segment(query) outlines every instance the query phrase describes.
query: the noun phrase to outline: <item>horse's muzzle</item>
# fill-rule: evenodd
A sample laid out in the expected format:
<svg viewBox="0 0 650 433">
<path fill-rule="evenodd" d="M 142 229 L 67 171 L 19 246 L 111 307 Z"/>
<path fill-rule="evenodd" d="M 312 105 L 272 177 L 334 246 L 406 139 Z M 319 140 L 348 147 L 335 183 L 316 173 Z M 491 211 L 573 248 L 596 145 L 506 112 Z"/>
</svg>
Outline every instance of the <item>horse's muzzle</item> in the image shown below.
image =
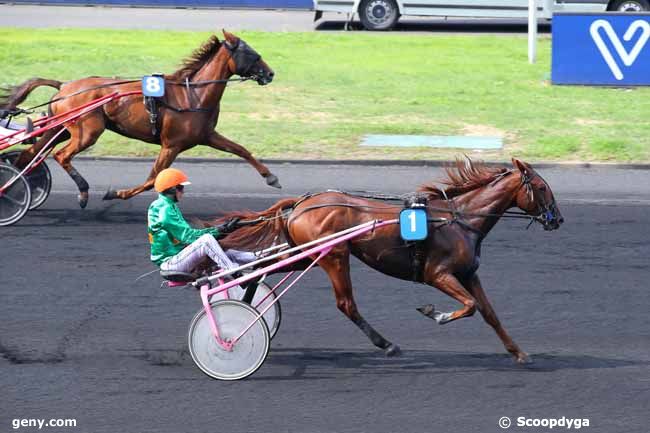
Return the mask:
<svg viewBox="0 0 650 433">
<path fill-rule="evenodd" d="M 270 84 L 273 80 L 274 76 L 274 72 L 272 71 L 263 71 L 263 70 L 256 74 L 256 82 L 260 85 L 265 85 Z"/>
<path fill-rule="evenodd" d="M 553 215 L 552 217 L 548 218 L 542 218 L 542 223 L 544 230 L 549 231 L 556 230 L 560 228 L 560 225 L 564 223 L 564 219 L 561 215 L 557 216 L 558 215 Z"/>
<path fill-rule="evenodd" d="M 551 231 L 559 229 L 560 225 L 561 224 L 556 221 L 550 221 L 543 224 L 543 227 L 545 231 Z"/>
<path fill-rule="evenodd" d="M 554 230 L 559 229 L 560 225 L 564 222 L 564 219 L 560 213 L 553 206 L 551 209 L 547 210 L 536 217 L 537 221 L 541 223 L 545 231 L 550 231 Z"/>
</svg>

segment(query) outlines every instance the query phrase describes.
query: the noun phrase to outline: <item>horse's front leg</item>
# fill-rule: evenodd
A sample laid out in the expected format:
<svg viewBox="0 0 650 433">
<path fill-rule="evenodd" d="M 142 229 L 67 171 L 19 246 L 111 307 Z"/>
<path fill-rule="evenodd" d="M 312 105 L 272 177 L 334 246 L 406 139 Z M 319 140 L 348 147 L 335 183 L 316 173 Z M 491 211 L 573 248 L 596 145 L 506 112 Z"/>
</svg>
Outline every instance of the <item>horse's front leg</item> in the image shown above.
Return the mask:
<svg viewBox="0 0 650 433">
<path fill-rule="evenodd" d="M 251 153 L 242 146 L 213 131 L 209 136 L 207 141 L 205 144 L 215 149 L 234 154 L 244 159 L 256 169 L 260 175 L 266 179 L 266 183 L 271 186 L 277 188 L 282 188 L 276 175 L 272 174 L 266 166 L 253 157 Z"/>
<path fill-rule="evenodd" d="M 495 331 L 503 343 L 507 351 L 511 353 L 515 358 L 516 362 L 523 364 L 532 362 L 529 356 L 519 348 L 506 331 L 501 324 L 482 287 L 479 277 L 476 274 L 468 280 L 466 284 L 468 288 L 473 295 L 477 302 L 477 306 L 484 319 Z"/>
<path fill-rule="evenodd" d="M 169 167 L 173 162 L 182 149 L 181 146 L 163 145 L 151 171 L 146 181 L 141 185 L 130 189 L 118 190 L 109 189 L 103 198 L 103 200 L 123 199 L 124 200 L 128 199 L 144 191 L 151 189 L 154 185 L 155 179 L 158 173 L 164 169 Z"/>
<path fill-rule="evenodd" d="M 440 325 L 445 324 L 464 317 L 472 316 L 476 309 L 476 301 L 472 296 L 458 280 L 454 275 L 447 273 L 435 273 L 434 275 L 425 275 L 425 282 L 430 285 L 437 288 L 458 301 L 463 304 L 464 307 L 453 312 L 443 312 L 435 310 L 434 305 L 426 305 L 416 309 L 426 316 L 433 319 Z"/>
</svg>

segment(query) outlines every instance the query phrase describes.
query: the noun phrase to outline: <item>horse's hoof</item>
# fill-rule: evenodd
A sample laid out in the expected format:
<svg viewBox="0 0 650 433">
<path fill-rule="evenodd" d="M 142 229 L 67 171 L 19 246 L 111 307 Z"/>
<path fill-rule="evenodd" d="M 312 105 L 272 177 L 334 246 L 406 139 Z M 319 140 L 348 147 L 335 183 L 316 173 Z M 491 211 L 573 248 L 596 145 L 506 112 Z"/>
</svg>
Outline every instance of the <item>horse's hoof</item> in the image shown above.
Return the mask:
<svg viewBox="0 0 650 433">
<path fill-rule="evenodd" d="M 266 181 L 267 185 L 280 189 L 282 188 L 281 184 L 279 182 L 278 177 L 271 173 L 267 176 L 266 177 Z"/>
<path fill-rule="evenodd" d="M 450 321 L 452 313 L 447 313 L 436 311 L 433 304 L 429 304 L 415 309 L 424 315 L 434 320 L 439 324 L 442 325 Z"/>
<path fill-rule="evenodd" d="M 443 325 L 449 322 L 453 313 L 447 313 L 436 311 L 432 314 L 434 319 L 439 325 Z"/>
<path fill-rule="evenodd" d="M 393 357 L 400 356 L 401 354 L 401 350 L 399 346 L 395 344 L 391 343 L 385 350 L 384 348 L 385 355 L 388 357 Z"/>
<path fill-rule="evenodd" d="M 89 195 L 88 192 L 81 192 L 78 196 L 78 202 L 81 209 L 85 209 L 87 205 L 89 199 Z"/>
<path fill-rule="evenodd" d="M 432 319 L 434 319 L 434 315 L 435 309 L 433 304 L 428 304 L 421 307 L 416 308 L 416 310 L 423 314 L 423 315 Z"/>
<path fill-rule="evenodd" d="M 521 352 L 515 356 L 515 360 L 517 364 L 522 365 L 528 365 L 533 364 L 533 360 L 532 359 L 527 353 Z"/>
<path fill-rule="evenodd" d="M 117 191 L 114 190 L 109 188 L 103 197 L 102 200 L 111 200 L 119 198 Z"/>
</svg>

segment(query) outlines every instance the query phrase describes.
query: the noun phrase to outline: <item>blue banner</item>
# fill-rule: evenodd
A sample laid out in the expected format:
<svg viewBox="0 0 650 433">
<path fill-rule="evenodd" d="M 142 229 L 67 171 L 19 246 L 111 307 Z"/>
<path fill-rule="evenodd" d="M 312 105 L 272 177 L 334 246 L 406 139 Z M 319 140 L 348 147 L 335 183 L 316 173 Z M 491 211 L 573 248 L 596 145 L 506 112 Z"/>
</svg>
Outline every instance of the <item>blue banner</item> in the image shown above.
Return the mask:
<svg viewBox="0 0 650 433">
<path fill-rule="evenodd" d="M 602 85 L 621 86 L 650 85 L 650 13 L 606 13 L 604 14 L 554 14 L 552 25 L 552 84 Z"/>
<path fill-rule="evenodd" d="M 11 3 L 16 4 L 33 4 L 35 3 L 47 5 L 93 5 L 116 6 L 137 6 L 160 7 L 212 8 L 224 7 L 239 8 L 253 8 L 286 9 L 292 8 L 303 9 L 313 9 L 313 0 L 12 0 Z"/>
</svg>

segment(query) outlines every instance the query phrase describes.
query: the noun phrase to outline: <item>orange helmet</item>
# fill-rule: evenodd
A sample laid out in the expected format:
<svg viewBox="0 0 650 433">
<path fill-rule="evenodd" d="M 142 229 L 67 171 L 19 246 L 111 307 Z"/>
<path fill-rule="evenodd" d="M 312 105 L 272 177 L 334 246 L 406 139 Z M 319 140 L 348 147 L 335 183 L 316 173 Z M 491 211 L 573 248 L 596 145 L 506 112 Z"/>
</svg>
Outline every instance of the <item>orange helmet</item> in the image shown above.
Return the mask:
<svg viewBox="0 0 650 433">
<path fill-rule="evenodd" d="M 160 193 L 170 188 L 180 185 L 189 185 L 190 183 L 187 176 L 183 171 L 173 168 L 168 168 L 161 171 L 156 177 L 154 185 L 155 190 Z"/>
</svg>

